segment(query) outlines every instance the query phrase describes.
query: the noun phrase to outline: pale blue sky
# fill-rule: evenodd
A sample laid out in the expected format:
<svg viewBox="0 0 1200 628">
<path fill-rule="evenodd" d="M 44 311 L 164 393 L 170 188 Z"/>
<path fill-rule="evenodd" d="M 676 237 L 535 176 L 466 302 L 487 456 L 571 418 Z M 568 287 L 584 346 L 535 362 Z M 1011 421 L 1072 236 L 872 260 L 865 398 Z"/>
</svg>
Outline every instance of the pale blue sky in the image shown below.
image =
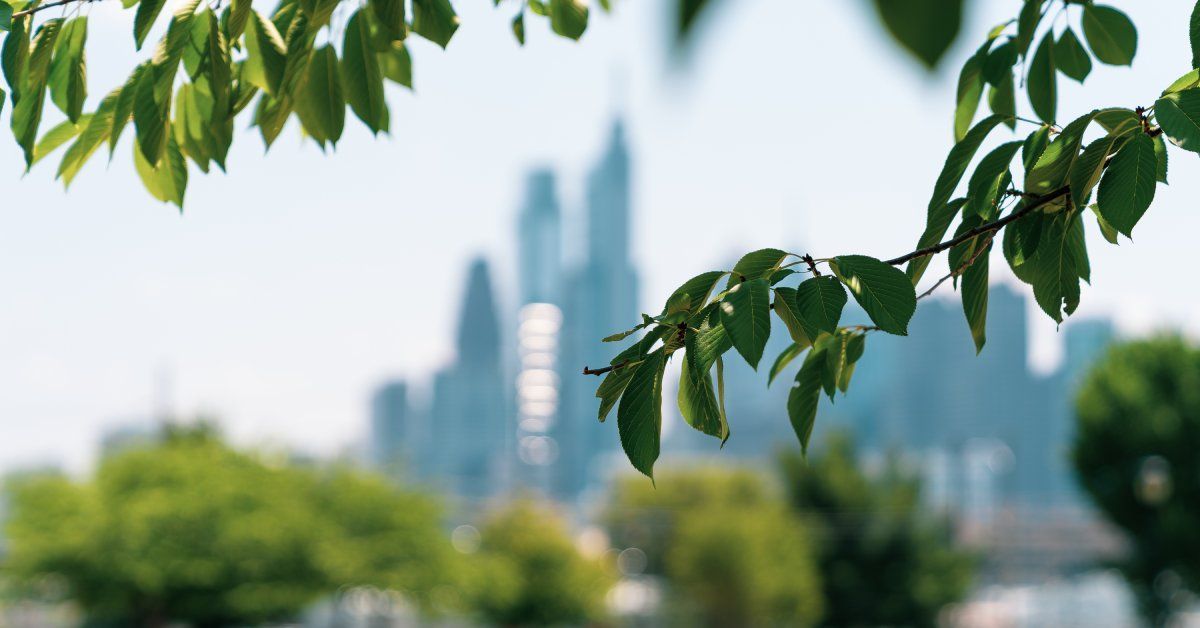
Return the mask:
<svg viewBox="0 0 1200 628">
<path fill-rule="evenodd" d="M 387 375 L 423 377 L 453 356 L 450 343 L 467 262 L 478 251 L 491 256 L 503 289 L 511 285 L 513 220 L 528 168 L 549 163 L 558 170 L 568 215 L 579 213 L 582 175 L 601 147 L 615 112 L 626 114 L 634 154 L 635 256 L 643 271 L 643 297 L 648 304 L 694 273 L 757 246 L 809 247 L 818 257 L 855 251 L 883 257 L 909 251 L 920 229 L 930 190 L 949 145 L 956 68 L 992 24 L 1016 11 L 1017 0 L 977 0 L 964 36 L 940 75 L 928 76 L 882 40 L 864 2 L 732 0 L 716 14 L 686 71 L 671 70 L 665 42 L 664 2 L 621 0 L 614 15 L 596 15 L 581 45 L 554 38 L 539 19 L 529 25 L 529 45 L 518 49 L 507 28 L 512 9 L 493 10 L 485 0 L 458 0 L 464 24 L 446 52 L 420 41 L 413 45 L 417 94 L 392 90 L 392 136 L 373 139 L 355 120 L 334 156 L 326 156 L 290 129 L 265 158 L 256 133 L 243 130 L 229 161 L 230 175 L 191 176 L 185 215 L 146 196 L 132 171 L 128 137 L 108 170 L 98 157 L 65 194 L 47 163 L 22 178 L 19 151 L 6 135 L 0 159 L 0 426 L 0 470 L 45 463 L 85 466 L 104 427 L 149 414 L 156 370 L 173 372 L 172 405 L 181 412 L 210 411 L 242 442 L 288 445 L 319 453 L 335 452 L 363 433 L 369 389 Z M 1199 330 L 1200 289 L 1179 277 L 1192 266 L 1191 234 L 1200 231 L 1196 157 L 1173 150 L 1170 188 L 1161 188 L 1153 209 L 1136 231 L 1137 241 L 1114 249 L 1091 237 L 1095 286 L 1086 289 L 1079 316 L 1112 314 L 1128 332 L 1178 324 Z M 1188 69 L 1187 3 L 1115 1 L 1141 28 L 1141 45 L 1133 70 L 1098 67 L 1084 89 L 1061 79 L 1060 115 L 1069 119 L 1089 105 L 1150 105 L 1162 87 Z M 116 84 L 133 65 L 130 14 L 111 1 L 92 5 L 89 105 Z M 1038 363 L 1049 364 L 1057 355 L 1053 324 L 1041 316 L 1033 345 Z"/>
</svg>

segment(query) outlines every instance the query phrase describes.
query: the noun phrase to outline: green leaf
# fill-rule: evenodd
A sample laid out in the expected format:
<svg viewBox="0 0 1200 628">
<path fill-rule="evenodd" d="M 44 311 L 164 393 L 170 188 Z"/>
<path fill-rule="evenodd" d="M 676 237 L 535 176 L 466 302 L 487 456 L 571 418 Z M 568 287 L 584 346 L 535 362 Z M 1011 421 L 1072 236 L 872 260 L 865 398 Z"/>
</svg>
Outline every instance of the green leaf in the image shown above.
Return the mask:
<svg viewBox="0 0 1200 628">
<path fill-rule="evenodd" d="M 88 27 L 87 17 L 78 17 L 65 23 L 57 39 L 48 82 L 52 101 L 72 122 L 79 121 L 87 93 L 85 49 Z"/>
<path fill-rule="evenodd" d="M 188 48 L 193 44 L 192 35 L 196 9 L 200 0 L 186 0 L 177 7 L 168 23 L 167 33 L 160 41 L 151 60 L 151 69 L 155 75 L 156 91 L 155 97 L 164 101 L 169 101 L 174 85 L 179 64 Z"/>
<path fill-rule="evenodd" d="M 969 57 L 963 66 L 958 79 L 956 105 L 954 121 L 954 137 L 956 142 L 962 140 L 970 128 L 982 96 L 984 83 L 983 72 L 983 61 L 986 57 L 986 48 Z"/>
<path fill-rule="evenodd" d="M 1056 119 L 1057 100 L 1056 73 L 1053 35 L 1051 31 L 1044 36 L 1035 53 L 1029 67 L 1027 79 L 1027 87 L 1030 103 L 1040 119 L 1048 123 L 1054 123 Z"/>
<path fill-rule="evenodd" d="M 1032 44 L 1038 26 L 1043 15 L 1042 8 L 1045 0 L 1026 0 L 1018 16 L 1018 28 L 1016 42 L 1017 49 L 1020 55 L 1026 55 Z"/>
<path fill-rule="evenodd" d="M 949 225 L 949 219 L 942 225 L 945 209 L 979 147 L 988 134 L 998 125 L 1004 121 L 1003 116 L 993 115 L 980 121 L 968 132 L 966 136 L 951 149 L 935 185 L 933 194 L 928 205 L 926 228 L 918 243 L 917 248 L 930 246 L 940 241 Z M 908 264 L 907 273 L 914 285 L 919 281 L 930 261 L 928 257 L 917 258 Z"/>
<path fill-rule="evenodd" d="M 413 89 L 412 66 L 411 57 L 404 42 L 392 42 L 388 50 L 378 54 L 381 70 L 384 77 L 400 85 Z"/>
<path fill-rule="evenodd" d="M 1134 24 L 1123 12 L 1109 6 L 1089 4 L 1084 4 L 1082 23 L 1085 37 L 1096 58 L 1102 62 L 1111 65 L 1131 65 L 1137 49 L 1137 33 Z"/>
<path fill-rule="evenodd" d="M 1110 243 L 1115 245 L 1119 245 L 1119 232 L 1100 214 L 1098 206 L 1093 203 L 1090 207 L 1094 214 L 1103 237 Z"/>
<path fill-rule="evenodd" d="M 1159 98 L 1155 104 L 1155 120 L 1173 143 L 1186 150 L 1200 153 L 1200 89 L 1188 89 Z"/>
<path fill-rule="evenodd" d="M 1099 111 L 1092 111 L 1069 123 L 1053 141 L 1048 144 L 1033 167 L 1027 169 L 1024 191 L 1028 193 L 1045 194 L 1053 192 L 1067 183 L 1070 170 L 1079 155 L 1084 133 L 1091 122 L 1098 115 Z"/>
<path fill-rule="evenodd" d="M 1077 207 L 1084 207 L 1092 190 L 1099 182 L 1105 163 L 1111 154 L 1117 151 L 1128 136 L 1128 131 L 1137 128 L 1133 127 L 1122 132 L 1113 133 L 1093 141 L 1072 165 L 1069 174 L 1069 181 L 1073 204 Z"/>
<path fill-rule="evenodd" d="M 1013 141 L 1001 145 L 987 154 L 980 162 L 968 183 L 968 202 L 964 212 L 968 214 L 975 214 L 986 218 L 994 216 L 998 213 L 997 207 L 998 201 L 1002 199 L 1006 190 L 1003 184 L 1008 178 L 1009 166 L 1019 149 L 1024 145 L 1024 141 Z"/>
<path fill-rule="evenodd" d="M 32 41 L 21 92 L 21 97 L 16 101 L 11 117 L 10 124 L 17 142 L 23 149 L 27 168 L 32 164 L 34 148 L 42 116 L 47 82 L 52 53 L 63 22 L 62 18 L 54 18 L 41 24 L 34 36 Z"/>
<path fill-rule="evenodd" d="M 796 357 L 800 355 L 809 346 L 807 342 L 803 345 L 793 342 L 781 352 L 772 365 L 769 373 L 768 386 L 770 386 L 778 375 Z"/>
<path fill-rule="evenodd" d="M 662 396 L 662 384 L 665 367 L 665 359 L 661 352 L 653 352 L 636 369 L 621 398 L 618 408 L 618 429 L 622 446 L 632 465 L 643 474 L 653 479 L 653 466 L 660 452 Z"/>
<path fill-rule="evenodd" d="M 1022 157 L 1023 165 L 1026 171 L 1031 170 L 1044 152 L 1048 145 L 1051 128 L 1047 125 L 1043 125 L 1026 137 L 1022 151 Z"/>
<path fill-rule="evenodd" d="M 677 402 L 681 415 L 688 424 L 700 432 L 720 439 L 723 445 L 729 436 L 729 427 L 720 408 L 711 379 L 707 372 L 699 373 L 691 371 L 688 360 L 682 363 Z"/>
<path fill-rule="evenodd" d="M 606 374 L 595 394 L 601 401 L 598 413 L 599 422 L 603 423 L 611 410 L 615 406 L 631 380 L 636 368 L 633 364 L 625 367 L 615 369 Z"/>
<path fill-rule="evenodd" d="M 1156 179 L 1160 182 L 1165 184 L 1168 183 L 1168 155 L 1165 142 L 1162 135 L 1160 134 L 1153 138 L 1155 151 L 1158 160 L 1156 174 Z"/>
<path fill-rule="evenodd" d="M 934 68 L 957 36 L 962 22 L 962 0 L 874 0 L 874 4 L 885 27 L 895 40 L 928 68 Z"/>
<path fill-rule="evenodd" d="M 134 36 L 136 49 L 140 50 L 155 21 L 165 5 L 165 0 L 141 0 L 138 5 L 134 20 Z"/>
<path fill-rule="evenodd" d="M 857 363 L 861 358 L 865 351 L 865 334 L 859 333 L 850 335 L 846 341 L 844 363 L 839 374 L 837 384 L 838 389 L 845 394 L 848 391 L 849 385 Z"/>
<path fill-rule="evenodd" d="M 901 271 L 876 259 L 859 255 L 846 255 L 834 258 L 830 263 L 838 277 L 845 285 L 874 323 L 884 331 L 898 335 L 907 335 L 907 325 L 916 309 L 916 297 L 913 285 Z"/>
<path fill-rule="evenodd" d="M 165 148 L 163 157 L 157 166 L 151 165 L 138 147 L 134 146 L 134 158 L 136 169 L 146 189 L 158 200 L 175 204 L 182 209 L 183 198 L 187 182 L 187 174 L 186 163 L 173 137 Z"/>
<path fill-rule="evenodd" d="M 435 43 L 443 48 L 446 47 L 458 28 L 460 21 L 449 0 L 413 0 L 412 6 L 413 10 L 412 28 L 414 32 L 426 39 Z"/>
<path fill-rule="evenodd" d="M 378 20 L 379 24 L 383 26 L 389 35 L 394 39 L 402 39 L 406 31 L 405 16 L 405 0 L 368 0 L 368 5 L 373 11 Z"/>
<path fill-rule="evenodd" d="M 754 251 L 743 256 L 736 264 L 733 269 L 729 280 L 727 284 L 727 288 L 731 287 L 740 282 L 769 277 L 771 273 L 778 269 L 788 254 L 778 249 L 768 248 Z"/>
<path fill-rule="evenodd" d="M 733 346 L 753 368 L 757 368 L 770 333 L 770 289 L 766 279 L 758 278 L 739 284 L 728 291 L 722 300 L 719 308 L 721 324 L 728 334 Z"/>
<path fill-rule="evenodd" d="M 585 31 L 587 26 L 589 13 L 587 4 L 582 0 L 549 0 L 549 15 L 552 30 L 558 35 L 575 40 L 579 39 Z"/>
<path fill-rule="evenodd" d="M 1007 227 L 1004 231 L 1003 247 L 1005 256 L 1016 277 L 1025 283 L 1033 283 L 1033 266 L 1028 263 L 1036 253 L 1044 226 L 1052 218 L 1048 214 L 1037 212 L 1025 216 Z M 1023 201 L 1015 210 L 1020 210 L 1024 203 Z"/>
<path fill-rule="evenodd" d="M 524 11 L 520 11 L 513 19 L 511 24 L 511 28 L 515 38 L 522 47 L 525 43 L 525 28 Z"/>
<path fill-rule="evenodd" d="M 977 352 L 981 352 L 986 342 L 986 323 L 989 291 L 988 287 L 989 279 L 989 255 L 991 247 L 990 239 L 985 245 L 984 250 L 976 254 L 975 261 L 963 271 L 961 292 L 963 308 Z"/>
<path fill-rule="evenodd" d="M 247 22 L 245 40 L 247 55 L 243 69 L 243 78 L 272 96 L 277 95 L 286 65 L 286 43 L 272 22 L 264 17 L 256 11 L 252 11 Z"/>
<path fill-rule="evenodd" d="M 781 287 L 775 289 L 775 298 L 772 308 L 775 313 L 786 326 L 792 339 L 796 343 L 807 346 L 810 342 L 806 332 L 797 315 L 797 289 Z"/>
<path fill-rule="evenodd" d="M 0 50 L 0 60 L 5 78 L 9 86 L 14 104 L 19 100 L 29 59 L 30 43 L 30 16 L 26 15 L 12 21 L 11 30 L 4 38 L 3 46 Z"/>
<path fill-rule="evenodd" d="M 1200 69 L 1193 69 L 1177 79 L 1163 91 L 1161 95 L 1164 96 L 1200 85 Z"/>
<path fill-rule="evenodd" d="M 310 60 L 314 38 L 309 35 L 308 18 L 304 12 L 298 12 L 288 28 L 285 40 L 286 50 L 284 69 L 280 83 L 280 94 L 295 101 L 297 96 Z"/>
<path fill-rule="evenodd" d="M 699 18 L 705 11 L 707 7 L 715 3 L 708 0 L 679 0 L 673 4 L 676 6 L 675 15 L 674 45 L 678 47 L 687 43 L 690 39 Z"/>
<path fill-rule="evenodd" d="M 1049 220 L 1041 237 L 1042 241 L 1035 253 L 1026 263 L 1030 268 L 1030 282 L 1033 286 L 1035 299 L 1041 308 L 1058 323 L 1062 323 L 1064 311 L 1068 315 L 1074 312 L 1079 303 L 1080 293 L 1078 264 L 1069 241 L 1069 221 L 1078 216 L 1078 212 L 1061 212 Z"/>
<path fill-rule="evenodd" d="M 335 145 L 340 138 L 344 128 L 345 102 L 342 91 L 337 54 L 331 45 L 327 45 L 314 52 L 307 69 L 307 78 L 303 84 L 301 97 L 297 100 L 297 112 L 306 130 L 321 143 L 327 141 Z"/>
<path fill-rule="evenodd" d="M 89 120 L 76 141 L 68 148 L 59 165 L 56 176 L 63 179 L 65 186 L 69 187 L 75 177 L 89 158 L 110 135 L 112 127 L 112 119 L 122 88 L 116 88 L 102 100 L 95 113 Z"/>
<path fill-rule="evenodd" d="M 149 62 L 144 62 L 136 67 L 121 88 L 120 94 L 114 106 L 112 124 L 109 136 L 109 143 L 110 161 L 120 137 L 125 127 L 132 118 L 132 113 L 136 99 L 137 87 L 140 83 L 142 75 L 148 72 Z"/>
<path fill-rule="evenodd" d="M 1200 2 L 1197 2 L 1192 12 L 1190 20 L 1190 28 L 1189 30 L 1192 54 L 1192 68 L 1200 68 Z"/>
<path fill-rule="evenodd" d="M 954 284 L 957 288 L 957 276 L 965 267 L 966 263 L 973 257 L 977 245 L 984 240 L 986 236 L 976 236 L 951 248 L 947 257 L 949 271 L 954 274 Z M 978 214 L 966 214 L 954 234 L 955 239 L 962 236 L 971 230 L 981 225 L 984 221 Z"/>
<path fill-rule="evenodd" d="M 156 80 L 153 72 L 147 71 L 141 73 L 134 96 L 133 114 L 137 143 L 147 163 L 153 167 L 157 166 L 166 146 L 167 133 L 171 99 L 170 93 L 161 99 L 156 96 Z"/>
<path fill-rule="evenodd" d="M 77 136 L 90 119 L 90 116 L 81 117 L 78 123 L 66 120 L 46 132 L 34 147 L 32 164 L 35 164 L 60 147 Z"/>
<path fill-rule="evenodd" d="M 1100 212 L 1108 222 L 1120 232 L 1130 237 L 1133 228 L 1149 207 L 1153 199 L 1157 183 L 1156 178 L 1158 167 L 1153 141 L 1143 133 L 1137 133 L 1116 154 L 1100 180 L 1097 202 Z"/>
<path fill-rule="evenodd" d="M 825 349 L 814 347 L 808 354 L 796 376 L 788 397 L 787 406 L 790 421 L 801 445 L 802 452 L 806 455 L 815 421 L 827 358 Z"/>
<path fill-rule="evenodd" d="M 7 2 L 0 2 L 0 30 L 6 31 L 10 31 L 12 27 L 12 23 L 13 9 L 12 5 Z"/>
<path fill-rule="evenodd" d="M 252 0 L 232 0 L 228 9 L 228 16 L 225 22 L 226 26 L 226 30 L 225 34 L 228 41 L 238 41 L 244 32 L 245 32 L 252 9 Z"/>
<path fill-rule="evenodd" d="M 687 347 L 687 359 L 693 362 L 692 367 L 696 372 L 707 372 L 712 365 L 719 360 L 721 355 L 733 347 L 731 339 L 721 322 L 720 303 L 714 303 L 699 312 L 688 325 L 698 330 L 695 334 L 689 334 L 684 343 L 691 342 Z"/>
<path fill-rule="evenodd" d="M 991 50 L 984 61 L 982 70 L 985 81 L 994 86 L 998 86 L 1012 75 L 1012 69 L 1018 59 L 1018 50 L 1014 39 L 1010 38 L 1009 40 Z"/>
<path fill-rule="evenodd" d="M 677 303 L 686 295 L 688 302 L 684 307 L 685 310 L 696 310 L 705 304 L 715 286 L 726 273 L 722 271 L 709 271 L 693 277 L 677 288 L 667 299 L 667 303 Z M 663 315 L 667 314 L 667 309 L 663 308 Z"/>
<path fill-rule="evenodd" d="M 1094 119 L 1096 123 L 1103 127 L 1109 133 L 1120 130 L 1127 130 L 1135 126 L 1139 126 L 1141 121 L 1137 113 L 1131 109 L 1120 107 L 1112 107 L 1110 108 L 1102 109 L 1097 112 Z"/>
<path fill-rule="evenodd" d="M 1078 277 L 1084 281 L 1090 283 L 1090 263 L 1086 246 L 1086 239 L 1082 217 L 1082 211 L 1071 211 L 1072 216 L 1067 228 L 1067 244 L 1075 262 Z"/>
<path fill-rule="evenodd" d="M 847 297 L 844 288 L 835 277 L 824 276 L 811 278 L 801 283 L 796 292 L 796 314 L 807 338 L 814 340 L 822 333 L 832 334 L 836 331 Z"/>
<path fill-rule="evenodd" d="M 223 122 L 231 116 L 231 102 L 230 97 L 232 77 L 232 67 L 229 52 L 228 42 L 220 28 L 218 19 L 213 11 L 206 11 L 209 23 L 209 34 L 205 41 L 208 64 L 206 74 L 213 99 L 213 113 L 211 117 L 215 122 Z M 218 162 L 223 163 L 224 158 L 223 154 Z"/>
<path fill-rule="evenodd" d="M 998 86 L 988 86 L 988 102 L 990 111 L 994 114 L 1002 116 L 1006 119 L 1005 124 L 1011 128 L 1016 128 L 1016 109 L 1014 81 L 1010 73 Z"/>
<path fill-rule="evenodd" d="M 388 130 L 389 120 L 383 90 L 383 79 L 376 55 L 371 43 L 367 20 L 361 11 L 357 11 L 350 19 L 346 26 L 341 73 L 345 98 L 356 115 L 375 133 Z"/>
<path fill-rule="evenodd" d="M 1058 70 L 1073 80 L 1082 83 L 1090 73 L 1092 66 L 1091 59 L 1085 48 L 1070 28 L 1066 28 L 1056 43 L 1053 53 L 1053 57 Z"/>
</svg>

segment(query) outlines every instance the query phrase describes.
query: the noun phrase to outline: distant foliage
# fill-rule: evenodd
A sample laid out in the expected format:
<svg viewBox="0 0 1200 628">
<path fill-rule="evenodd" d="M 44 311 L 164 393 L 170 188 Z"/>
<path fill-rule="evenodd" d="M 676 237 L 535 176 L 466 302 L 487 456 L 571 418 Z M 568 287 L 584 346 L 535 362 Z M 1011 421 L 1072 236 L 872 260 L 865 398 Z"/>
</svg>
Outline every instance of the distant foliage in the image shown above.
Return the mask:
<svg viewBox="0 0 1200 628">
<path fill-rule="evenodd" d="M 1076 401 L 1077 431 L 1072 454 L 1079 481 L 1101 513 L 1125 533 L 1130 551 L 1119 567 L 1137 594 L 1144 617 L 1152 625 L 1167 625 L 1176 611 L 1184 610 L 1200 589 L 1200 492 L 1200 374 L 1200 349 L 1178 337 L 1164 336 L 1114 347 L 1086 378 Z"/>
<path fill-rule="evenodd" d="M 579 625 L 604 617 L 605 595 L 613 582 L 612 568 L 598 557 L 586 557 L 580 554 L 568 532 L 564 521 L 553 511 L 529 501 L 519 500 L 492 514 L 482 528 L 471 604 L 490 625 L 513 626 Z"/>
<path fill-rule="evenodd" d="M 978 352 L 986 345 L 990 251 L 998 246 L 1015 276 L 1030 286 L 1039 307 L 1059 324 L 1079 307 L 1082 283 L 1092 279 L 1083 221 L 1095 220 L 1108 244 L 1130 237 L 1168 176 L 1168 142 L 1185 151 L 1200 152 L 1200 3 L 1191 18 L 1192 68 L 1157 95 L 1138 95 L 1143 101 L 1095 109 L 1073 118 L 1060 116 L 1057 94 L 1060 77 L 1082 83 L 1097 65 L 1130 66 L 1140 46 L 1135 26 L 1121 10 L 1088 0 L 1023 0 L 1012 20 L 995 26 L 961 68 L 951 129 L 956 141 L 931 192 L 925 226 L 912 252 L 887 260 L 861 255 L 814 256 L 772 248 L 747 253 L 732 269 L 706 272 L 685 282 L 669 296 L 658 315 L 643 314 L 638 326 L 604 339 L 613 342 L 641 334 L 603 368 L 585 368 L 583 373 L 604 376 L 597 390 L 601 422 L 616 407 L 620 442 L 634 467 L 651 478 L 660 450 L 663 381 L 670 359 L 681 356 L 678 408 L 688 425 L 723 442 L 737 431 L 725 408 L 723 368 L 731 351 L 757 369 L 774 322 L 793 342 L 769 363 L 769 383 L 795 367 L 786 409 L 803 451 L 807 451 L 822 393 L 830 398 L 847 391 L 871 332 L 905 335 L 918 302 L 947 280 L 960 290 L 966 323 Z M 891 34 L 926 64 L 935 64 L 956 34 L 962 0 L 875 1 L 880 15 Z M 947 253 L 946 274 L 919 297 L 915 289 L 936 254 Z M 841 325 L 842 310 L 851 297 L 870 318 L 871 325 Z M 1033 130 L 981 152 L 984 143 L 1003 127 L 1015 132 L 1021 123 Z M 1019 86 L 1034 118 L 1017 115 Z M 979 118 L 985 100 L 989 114 Z"/>
<path fill-rule="evenodd" d="M 291 618 L 321 596 L 335 593 L 342 585 L 370 585 L 400 591 L 417 605 L 432 605 L 436 591 L 457 581 L 456 556 L 441 530 L 437 505 L 426 497 L 397 490 L 379 478 L 347 470 L 324 470 L 270 462 L 226 448 L 209 430 L 175 430 L 161 444 L 133 449 L 104 458 L 93 481 L 76 482 L 58 474 L 17 477 L 7 485 L 6 553 L 2 569 L 33 596 L 52 581 L 97 625 L 164 625 L 171 621 L 201 626 L 244 625 Z"/>
<path fill-rule="evenodd" d="M 921 499 L 919 481 L 892 461 L 878 477 L 867 477 L 860 468 L 852 441 L 840 435 L 830 439 L 820 453 L 807 461 L 794 452 L 784 453 L 780 462 L 789 499 L 796 512 L 803 514 L 812 530 L 812 544 L 816 552 L 826 610 L 823 624 L 833 626 L 937 626 L 942 609 L 965 598 L 971 583 L 972 562 L 969 556 L 954 548 L 953 534 L 947 523 L 930 514 Z"/>
<path fill-rule="evenodd" d="M 621 548 L 636 548 L 646 555 L 646 573 L 664 577 L 669 586 L 667 614 L 678 618 L 681 625 L 728 626 L 819 626 L 825 609 L 814 555 L 819 551 L 811 526 L 791 512 L 775 490 L 756 473 L 715 468 L 701 468 L 663 473 L 658 491 L 641 481 L 624 480 L 617 485 L 604 515 L 615 545 Z"/>
</svg>

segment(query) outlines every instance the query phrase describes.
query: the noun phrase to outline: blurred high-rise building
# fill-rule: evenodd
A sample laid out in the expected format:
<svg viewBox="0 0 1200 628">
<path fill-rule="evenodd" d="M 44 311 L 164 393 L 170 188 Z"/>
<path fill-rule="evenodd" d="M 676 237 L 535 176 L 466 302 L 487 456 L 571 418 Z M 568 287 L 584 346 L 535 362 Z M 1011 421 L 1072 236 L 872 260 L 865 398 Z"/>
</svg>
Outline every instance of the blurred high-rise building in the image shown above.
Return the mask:
<svg viewBox="0 0 1200 628">
<path fill-rule="evenodd" d="M 420 478 L 424 472 L 420 455 L 428 450 L 423 446 L 426 435 L 416 413 L 409 400 L 407 384 L 401 380 L 393 380 L 382 383 L 373 393 L 370 404 L 370 440 L 367 452 L 371 463 L 394 477 L 406 479 Z"/>
<path fill-rule="evenodd" d="M 471 263 L 457 333 L 455 362 L 435 375 L 432 402 L 428 419 L 428 472 L 432 482 L 468 500 L 488 497 L 506 489 L 509 478 L 510 416 L 501 356 L 501 338 L 499 316 L 487 262 L 480 258 Z"/>
<path fill-rule="evenodd" d="M 588 175 L 586 189 L 586 246 L 582 263 L 569 272 L 563 298 L 564 311 L 561 348 L 561 390 L 560 419 L 552 432 L 560 451 L 553 490 L 561 499 L 574 500 L 586 489 L 602 480 L 607 466 L 620 452 L 615 425 L 597 423 L 598 403 L 594 396 L 597 380 L 579 374 L 584 365 L 599 366 L 607 364 L 618 350 L 616 346 L 599 342 L 601 338 L 638 322 L 638 280 L 630 254 L 631 195 L 630 158 L 623 121 L 617 120 L 613 124 L 604 154 Z"/>
<path fill-rule="evenodd" d="M 562 223 L 554 173 L 540 168 L 529 175 L 524 202 L 518 218 L 517 242 L 518 258 L 517 367 L 515 386 L 517 422 L 516 427 L 517 479 L 522 485 L 550 491 L 552 465 L 559 455 L 557 440 L 550 434 L 558 420 L 560 397 L 559 349 L 562 318 Z"/>
</svg>

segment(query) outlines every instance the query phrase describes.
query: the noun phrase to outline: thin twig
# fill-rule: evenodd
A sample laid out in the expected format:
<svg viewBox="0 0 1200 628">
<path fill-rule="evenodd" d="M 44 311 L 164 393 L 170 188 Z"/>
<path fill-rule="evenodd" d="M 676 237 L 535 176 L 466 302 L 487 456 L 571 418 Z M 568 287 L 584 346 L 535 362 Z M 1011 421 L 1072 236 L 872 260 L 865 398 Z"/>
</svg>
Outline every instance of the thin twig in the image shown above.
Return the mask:
<svg viewBox="0 0 1200 628">
<path fill-rule="evenodd" d="M 994 238 L 994 234 L 988 236 L 979 248 L 974 253 L 971 258 L 964 262 L 960 266 L 941 278 L 931 287 L 926 291 L 917 297 L 918 300 L 931 296 L 945 281 L 960 276 L 972 265 L 977 261 L 984 251 L 990 250 L 990 244 Z"/>
<path fill-rule="evenodd" d="M 628 365 L 629 361 L 627 360 L 621 363 L 597 369 L 590 369 L 589 367 L 585 366 L 582 372 L 585 375 L 594 375 L 599 376 L 624 367 Z"/>
<path fill-rule="evenodd" d="M 1069 194 L 1070 186 L 1063 186 L 1045 195 L 1039 196 L 1032 202 L 1000 219 L 979 226 L 969 230 L 958 236 L 944 242 L 919 249 L 904 255 L 885 261 L 888 265 L 900 265 L 915 259 L 937 254 L 980 235 L 996 231 L 1021 218 Z"/>
<path fill-rule="evenodd" d="M 11 16 L 13 19 L 27 15 L 31 15 L 40 11 L 65 5 L 77 2 L 92 2 L 97 0 L 54 0 L 54 1 L 39 5 L 34 6 L 30 8 L 15 12 Z"/>
</svg>

